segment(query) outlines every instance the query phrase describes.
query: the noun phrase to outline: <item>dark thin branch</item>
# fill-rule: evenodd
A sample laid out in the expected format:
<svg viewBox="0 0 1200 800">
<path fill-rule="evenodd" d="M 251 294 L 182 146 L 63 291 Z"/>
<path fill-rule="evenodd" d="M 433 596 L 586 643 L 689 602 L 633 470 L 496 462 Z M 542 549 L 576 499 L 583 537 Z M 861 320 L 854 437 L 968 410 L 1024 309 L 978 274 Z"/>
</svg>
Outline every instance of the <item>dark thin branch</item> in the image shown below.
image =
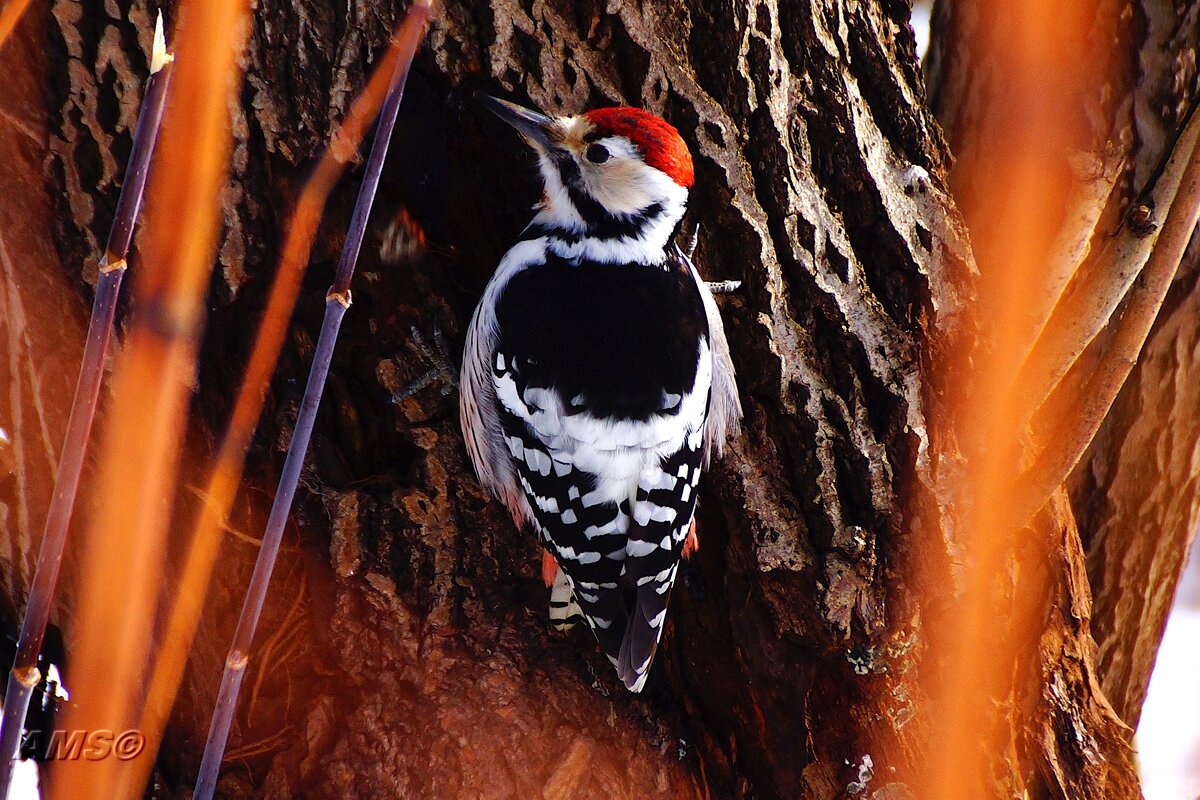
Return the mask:
<svg viewBox="0 0 1200 800">
<path fill-rule="evenodd" d="M 215 790 L 241 683 L 244 677 L 250 650 L 287 520 L 297 487 L 343 317 L 351 302 L 350 286 L 403 93 L 416 43 L 422 37 L 433 0 L 417 0 L 410 11 L 403 32 L 414 40 L 394 66 L 390 90 L 382 108 L 376 134 L 333 285 L 327 294 L 325 315 L 294 431 L 259 553 L 227 660 L 194 793 L 195 800 L 211 800 Z"/>
<path fill-rule="evenodd" d="M 313 239 L 330 193 L 378 114 L 389 90 L 394 64 L 412 57 L 419 40 L 409 29 L 416 28 L 415 19 L 406 18 L 398 29 L 394 41 L 342 121 L 336 142 L 329 143 L 301 192 L 291 218 L 273 282 L 235 404 L 201 496 L 204 500 L 196 517 L 174 601 L 167 616 L 163 640 L 166 644 L 156 658 L 138 728 L 146 738 L 149 757 L 134 760 L 135 769 L 123 774 L 122 797 L 136 796 L 145 784 L 183 675 L 189 649 L 197 630 L 203 602 L 227 524 L 227 516 L 240 483 L 245 458 L 283 342 L 310 255 Z"/>
<path fill-rule="evenodd" d="M 37 665 L 57 585 L 82 469 L 87 452 L 118 300 L 134 228 L 142 203 L 150 162 L 162 120 L 171 69 L 164 49 L 161 14 L 156 25 L 151 71 L 134 136 L 132 150 L 106 248 L 100 263 L 99 276 L 84 352 L 61 455 L 54 494 L 47 514 L 34 577 L 16 654 L 6 688 L 3 719 L 0 723 L 0 796 L 7 798 L 21 745 L 23 727 L 33 691 L 42 678 Z"/>
</svg>

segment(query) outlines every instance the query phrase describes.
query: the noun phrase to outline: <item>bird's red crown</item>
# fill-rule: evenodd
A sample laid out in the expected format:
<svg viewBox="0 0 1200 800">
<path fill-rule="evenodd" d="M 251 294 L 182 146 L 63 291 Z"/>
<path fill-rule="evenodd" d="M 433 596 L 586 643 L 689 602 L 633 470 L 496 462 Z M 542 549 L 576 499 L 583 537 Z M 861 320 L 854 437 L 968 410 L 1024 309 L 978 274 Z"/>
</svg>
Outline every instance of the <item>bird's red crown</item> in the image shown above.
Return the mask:
<svg viewBox="0 0 1200 800">
<path fill-rule="evenodd" d="M 692 158 L 687 146 L 675 128 L 662 119 L 641 109 L 630 107 L 610 107 L 591 110 L 583 114 L 597 130 L 607 134 L 619 135 L 629 139 L 640 152 L 645 163 L 663 172 L 681 186 L 691 188 L 694 182 L 694 175 Z"/>
</svg>

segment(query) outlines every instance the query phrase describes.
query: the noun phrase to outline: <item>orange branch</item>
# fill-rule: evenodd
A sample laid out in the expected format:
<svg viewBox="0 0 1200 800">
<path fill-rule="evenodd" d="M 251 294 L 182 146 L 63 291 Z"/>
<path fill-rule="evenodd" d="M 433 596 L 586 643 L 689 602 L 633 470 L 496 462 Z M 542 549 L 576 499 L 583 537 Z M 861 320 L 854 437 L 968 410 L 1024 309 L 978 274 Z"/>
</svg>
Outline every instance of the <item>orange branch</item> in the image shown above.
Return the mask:
<svg viewBox="0 0 1200 800">
<path fill-rule="evenodd" d="M 11 0 L 0 12 L 0 46 L 1 48 L 29 5 L 30 0 Z"/>
</svg>

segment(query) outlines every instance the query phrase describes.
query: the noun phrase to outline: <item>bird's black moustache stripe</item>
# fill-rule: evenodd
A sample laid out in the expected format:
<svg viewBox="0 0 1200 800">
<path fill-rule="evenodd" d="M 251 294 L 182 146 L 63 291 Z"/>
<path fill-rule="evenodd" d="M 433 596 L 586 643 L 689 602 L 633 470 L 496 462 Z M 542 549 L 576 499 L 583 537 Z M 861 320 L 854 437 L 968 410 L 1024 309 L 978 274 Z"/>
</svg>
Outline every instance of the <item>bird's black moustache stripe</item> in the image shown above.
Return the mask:
<svg viewBox="0 0 1200 800">
<path fill-rule="evenodd" d="M 564 186 L 569 188 L 574 186 L 579 180 L 581 176 L 580 168 L 578 164 L 570 153 L 555 149 L 550 155 L 559 173 L 560 180 Z"/>
</svg>

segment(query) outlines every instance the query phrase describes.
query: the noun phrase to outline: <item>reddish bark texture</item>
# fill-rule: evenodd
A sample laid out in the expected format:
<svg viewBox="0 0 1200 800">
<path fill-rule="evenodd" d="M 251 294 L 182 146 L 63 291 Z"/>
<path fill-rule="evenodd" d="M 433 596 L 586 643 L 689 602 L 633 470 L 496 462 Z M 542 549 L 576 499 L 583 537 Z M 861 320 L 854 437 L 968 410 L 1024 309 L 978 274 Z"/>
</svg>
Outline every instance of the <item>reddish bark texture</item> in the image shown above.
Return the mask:
<svg viewBox="0 0 1200 800">
<path fill-rule="evenodd" d="M 32 580 L 38 540 L 45 521 L 83 343 L 87 306 L 68 275 L 60 268 L 51 228 L 50 197 L 41 173 L 46 154 L 47 124 L 41 81 L 46 59 L 39 44 L 50 19 L 41 8 L 30 11 L 0 53 L 0 68 L 9 76 L 0 100 L 0 197 L 9 198 L 0 204 L 0 516 L 0 573 L 4 574 L 0 611 L 8 621 L 24 607 L 23 590 Z"/>
<path fill-rule="evenodd" d="M 1190 541 L 1195 534 L 1200 503 L 1195 488 L 1200 469 L 1194 450 L 1200 437 L 1194 414 L 1197 379 L 1195 305 L 1197 271 L 1194 245 L 1186 256 L 1139 361 L 1091 447 L 1068 482 L 1071 503 L 1057 505 L 1067 526 L 1065 590 L 1071 612 L 1065 620 L 1063 659 L 1077 661 L 1080 693 L 1049 680 L 1047 700 L 1052 709 L 1076 693 L 1089 697 L 1101 717 L 1121 720 L 1127 740 L 1137 725 L 1146 686 Z M 1096 253 L 1169 151 L 1194 92 L 1197 3 L 1119 0 L 1093 4 L 1094 20 L 1077 27 L 1084 35 L 1079 74 L 1089 77 L 1091 90 L 1078 98 L 1087 135 L 1063 166 L 1085 176 L 1113 163 L 1122 169 L 1115 199 L 1101 218 L 1091 250 Z M 938 4 L 934 53 L 928 64 L 932 102 L 957 158 L 969 160 L 993 145 L 982 107 L 1002 107 L 1009 100 L 1003 75 L 969 46 L 981 31 L 1002 23 L 989 16 L 988 3 Z M 1103 359 L 1115 322 L 1087 348 L 1080 363 L 1066 378 L 1068 392 Z M 1082 749 L 1083 760 L 1054 758 L 1044 763 L 1050 785 L 1073 797 L 1056 763 L 1100 763 L 1089 746 Z M 1090 725 L 1091 730 L 1122 733 L 1111 725 Z M 1086 580 L 1078 555 L 1086 553 Z M 960 193 L 983 187 L 955 186 Z M 1094 796 L 1117 796 L 1113 788 Z M 1123 789 L 1136 797 L 1136 786 Z M 1160 225 L 1166 209 L 1157 210 Z M 973 232 L 979 221 L 967 220 Z M 1072 529 L 1078 520 L 1078 542 Z"/>
</svg>

